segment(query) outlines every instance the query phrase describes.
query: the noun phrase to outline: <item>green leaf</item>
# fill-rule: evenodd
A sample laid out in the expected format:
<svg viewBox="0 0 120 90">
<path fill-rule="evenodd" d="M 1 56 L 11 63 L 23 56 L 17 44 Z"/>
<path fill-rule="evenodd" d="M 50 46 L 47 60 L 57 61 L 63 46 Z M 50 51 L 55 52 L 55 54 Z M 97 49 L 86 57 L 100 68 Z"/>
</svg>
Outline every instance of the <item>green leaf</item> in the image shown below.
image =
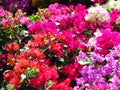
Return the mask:
<svg viewBox="0 0 120 90">
<path fill-rule="evenodd" d="M 120 16 L 116 21 L 117 26 L 119 23 L 120 25 Z"/>
<path fill-rule="evenodd" d="M 107 7 L 106 9 L 109 13 L 112 9 L 110 7 Z"/>
<path fill-rule="evenodd" d="M 48 87 L 51 87 L 53 82 L 51 81 L 53 80 L 49 80 L 48 83 Z"/>
<path fill-rule="evenodd" d="M 34 17 L 33 16 L 29 16 L 29 19 L 30 21 L 34 21 Z"/>
<path fill-rule="evenodd" d="M 0 89 L 1 90 L 7 90 L 3 87 L 1 88 Z"/>
<path fill-rule="evenodd" d="M 8 85 L 7 86 L 7 90 L 14 90 L 14 85 L 10 84 Z"/>
<path fill-rule="evenodd" d="M 30 78 L 37 77 L 37 72 L 39 72 L 39 70 L 34 68 L 28 68 L 25 74 L 27 78 Z"/>
<path fill-rule="evenodd" d="M 28 17 L 31 22 L 38 20 L 40 20 L 40 16 L 38 15 L 33 15 Z"/>
<path fill-rule="evenodd" d="M 79 60 L 78 63 L 82 65 L 91 64 L 90 60 L 87 56 L 87 58 L 83 60 Z"/>
<path fill-rule="evenodd" d="M 45 39 L 44 41 L 45 43 L 49 43 L 49 40 Z"/>
</svg>

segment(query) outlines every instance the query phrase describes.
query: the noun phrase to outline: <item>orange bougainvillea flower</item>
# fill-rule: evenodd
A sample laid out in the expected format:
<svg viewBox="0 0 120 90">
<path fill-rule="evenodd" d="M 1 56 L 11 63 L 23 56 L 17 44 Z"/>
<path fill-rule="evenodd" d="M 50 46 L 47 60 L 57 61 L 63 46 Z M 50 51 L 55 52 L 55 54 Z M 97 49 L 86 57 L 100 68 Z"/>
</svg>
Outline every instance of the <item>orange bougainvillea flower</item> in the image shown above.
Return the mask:
<svg viewBox="0 0 120 90">
<path fill-rule="evenodd" d="M 9 60 L 13 58 L 14 58 L 13 54 L 8 53 L 7 58 Z"/>
<path fill-rule="evenodd" d="M 20 48 L 19 44 L 18 44 L 15 42 L 12 43 L 13 47 L 12 49 L 15 51 L 16 51 Z"/>
<path fill-rule="evenodd" d="M 34 39 L 35 42 L 41 41 L 45 41 L 43 40 L 47 37 L 43 34 L 35 34 L 37 35 L 32 35 Z"/>
<path fill-rule="evenodd" d="M 65 36 L 63 35 L 61 35 L 60 38 L 61 40 L 65 40 Z"/>
<path fill-rule="evenodd" d="M 8 62 L 11 66 L 15 65 L 15 59 L 13 55 L 14 54 L 8 54 L 7 56 Z"/>
<path fill-rule="evenodd" d="M 11 66 L 15 65 L 15 59 L 14 58 L 10 60 L 8 60 L 8 61 Z"/>
<path fill-rule="evenodd" d="M 45 41 L 46 36 L 43 34 L 35 34 L 37 35 L 33 35 L 34 41 L 34 45 L 36 43 L 38 46 L 43 47 L 45 44 L 44 39 Z"/>
<path fill-rule="evenodd" d="M 10 27 L 10 25 L 8 24 L 6 24 L 2 26 L 6 29 Z"/>
</svg>

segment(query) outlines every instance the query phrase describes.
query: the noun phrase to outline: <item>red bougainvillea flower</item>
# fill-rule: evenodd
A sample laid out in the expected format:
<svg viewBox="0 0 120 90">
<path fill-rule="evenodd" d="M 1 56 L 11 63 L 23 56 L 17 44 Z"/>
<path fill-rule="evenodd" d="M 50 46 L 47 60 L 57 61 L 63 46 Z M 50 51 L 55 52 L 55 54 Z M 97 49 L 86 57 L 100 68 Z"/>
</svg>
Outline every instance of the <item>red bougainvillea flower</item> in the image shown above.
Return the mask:
<svg viewBox="0 0 120 90">
<path fill-rule="evenodd" d="M 5 46 L 6 51 L 11 51 L 12 49 L 12 43 L 7 43 Z"/>
<path fill-rule="evenodd" d="M 12 78 L 13 78 L 13 75 L 14 71 L 12 69 L 11 71 L 4 73 L 4 78 L 7 82 L 8 81 Z"/>
<path fill-rule="evenodd" d="M 64 80 L 64 81 L 59 83 L 53 82 L 53 84 L 51 88 L 48 90 L 74 90 L 74 89 L 70 87 L 70 84 L 71 80 L 69 79 L 68 79 Z"/>
<path fill-rule="evenodd" d="M 36 68 L 40 68 L 41 63 L 36 59 L 32 60 L 30 63 L 30 67 Z"/>
<path fill-rule="evenodd" d="M 20 48 L 20 47 L 18 43 L 14 42 L 12 43 L 7 43 L 5 46 L 6 51 L 13 51 L 11 50 L 16 51 Z"/>
<path fill-rule="evenodd" d="M 35 41 L 29 40 L 27 44 L 27 47 L 35 47 L 39 45 L 36 43 L 33 42 Z"/>
<path fill-rule="evenodd" d="M 37 78 L 31 78 L 29 81 L 29 85 L 35 88 L 38 88 L 39 87 L 46 82 L 51 79 L 54 80 L 56 80 L 58 77 L 58 75 L 55 67 L 51 66 L 52 67 L 49 66 L 41 65 L 39 69 L 40 69 L 40 73 Z M 35 82 L 37 83 L 32 83 Z"/>
<path fill-rule="evenodd" d="M 28 52 L 29 55 L 37 58 L 41 60 L 45 58 L 46 57 L 44 53 L 45 52 L 40 51 L 40 49 L 38 48 L 31 48 Z"/>
<path fill-rule="evenodd" d="M 46 34 L 34 34 L 33 36 L 32 34 L 33 40 L 28 41 L 28 42 L 27 46 L 30 47 L 38 47 L 36 46 L 42 47 L 46 45 L 45 41 L 46 39 Z"/>
<path fill-rule="evenodd" d="M 16 64 L 15 63 L 14 70 L 18 73 L 25 73 L 28 66 L 29 68 L 30 64 L 30 61 L 23 58 L 20 59 L 19 58 Z"/>
<path fill-rule="evenodd" d="M 50 52 L 52 52 L 62 50 L 62 44 L 60 43 L 51 42 L 49 45 L 50 47 Z"/>
<path fill-rule="evenodd" d="M 9 71 L 5 73 L 4 74 L 4 80 L 8 81 L 8 85 L 13 85 L 15 89 L 17 89 L 20 83 L 21 78 L 20 75 L 21 74 L 16 73 L 16 72 L 12 70 L 10 71 Z"/>
<path fill-rule="evenodd" d="M 14 89 L 17 89 L 20 83 L 21 78 L 19 74 L 15 74 L 14 76 L 10 81 L 8 85 L 14 85 Z"/>
<path fill-rule="evenodd" d="M 60 50 L 56 52 L 56 56 L 60 57 L 64 56 L 64 52 L 61 50 Z"/>
<path fill-rule="evenodd" d="M 69 64 L 68 64 L 61 69 L 61 72 L 65 75 L 71 79 L 73 79 L 78 76 L 79 76 L 79 70 L 82 69 L 83 66 L 78 63 L 71 63 Z"/>
<path fill-rule="evenodd" d="M 102 3 L 106 0 L 90 0 L 96 3 Z"/>
<path fill-rule="evenodd" d="M 21 52 L 19 56 L 18 55 L 18 59 L 22 58 L 27 59 L 28 57 L 28 53 L 26 52 Z"/>
</svg>

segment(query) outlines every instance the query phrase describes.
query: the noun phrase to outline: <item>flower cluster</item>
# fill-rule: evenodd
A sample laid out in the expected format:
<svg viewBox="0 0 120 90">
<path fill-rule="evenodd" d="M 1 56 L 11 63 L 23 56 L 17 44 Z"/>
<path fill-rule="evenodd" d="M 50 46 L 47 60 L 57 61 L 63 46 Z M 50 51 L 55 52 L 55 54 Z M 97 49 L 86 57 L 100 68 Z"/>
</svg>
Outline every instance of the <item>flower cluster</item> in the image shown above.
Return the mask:
<svg viewBox="0 0 120 90">
<path fill-rule="evenodd" d="M 97 90 L 120 90 L 120 75 L 119 71 L 120 65 L 120 21 L 120 10 L 116 8 L 112 8 L 111 10 L 107 10 L 107 7 L 98 5 L 87 8 L 81 4 L 75 6 L 71 5 L 68 6 L 56 3 L 55 4 L 51 4 L 48 8 L 44 9 L 39 9 L 39 11 L 34 15 L 27 16 L 22 10 L 18 10 L 14 15 L 2 7 L 0 7 L 1 14 L 0 12 L 0 45 L 1 43 L 0 50 L 0 68 L 1 76 L 0 83 L 1 89 L 14 90 L 39 90 L 37 89 L 44 90 Z M 94 0 L 94 2 L 103 3 L 105 0 Z M 37 3 L 37 0 L 31 0 Z"/>
<path fill-rule="evenodd" d="M 81 76 L 80 78 L 76 78 L 77 84 L 78 86 L 75 87 L 76 90 L 84 89 L 84 88 L 92 90 L 96 89 L 100 89 L 98 88 L 105 90 L 103 89 L 107 90 L 112 89 L 118 90 L 120 88 L 118 88 L 120 83 L 119 74 L 119 64 L 120 64 L 119 60 L 118 56 L 119 58 L 119 52 L 120 46 L 118 45 L 119 46 L 115 46 L 113 50 L 105 56 L 99 55 L 99 54 L 94 52 L 87 56 L 91 57 L 89 62 L 91 62 L 89 66 L 84 66 L 79 72 Z"/>
<path fill-rule="evenodd" d="M 19 9 L 25 10 L 29 5 L 29 0 L 3 0 L 5 1 L 1 0 L 0 1 L 1 1 L 0 4 L 2 4 L 6 10 L 13 11 L 11 12 L 16 12 L 18 8 Z"/>
</svg>

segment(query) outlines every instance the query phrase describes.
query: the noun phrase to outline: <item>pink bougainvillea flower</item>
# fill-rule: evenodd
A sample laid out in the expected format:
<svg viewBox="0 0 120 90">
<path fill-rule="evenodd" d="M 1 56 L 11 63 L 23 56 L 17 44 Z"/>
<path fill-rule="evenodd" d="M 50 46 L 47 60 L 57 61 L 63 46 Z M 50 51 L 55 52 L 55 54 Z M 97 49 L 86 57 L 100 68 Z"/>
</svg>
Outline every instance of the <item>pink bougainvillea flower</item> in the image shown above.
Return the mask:
<svg viewBox="0 0 120 90">
<path fill-rule="evenodd" d="M 35 21 L 37 22 L 30 23 L 28 26 L 28 32 L 31 34 L 33 34 L 37 32 L 40 32 L 42 28 L 42 23 L 41 25 L 40 21 Z"/>
<path fill-rule="evenodd" d="M 27 17 L 21 17 L 20 19 L 20 23 L 28 25 L 26 24 L 29 24 L 29 18 Z"/>
<path fill-rule="evenodd" d="M 3 27 L 6 29 L 10 27 L 10 19 L 5 19 L 3 17 L 1 22 Z"/>
<path fill-rule="evenodd" d="M 111 24 L 115 24 L 117 19 L 120 17 L 120 10 L 116 9 L 111 9 L 113 10 L 109 13 L 110 15 L 110 22 Z"/>
</svg>

